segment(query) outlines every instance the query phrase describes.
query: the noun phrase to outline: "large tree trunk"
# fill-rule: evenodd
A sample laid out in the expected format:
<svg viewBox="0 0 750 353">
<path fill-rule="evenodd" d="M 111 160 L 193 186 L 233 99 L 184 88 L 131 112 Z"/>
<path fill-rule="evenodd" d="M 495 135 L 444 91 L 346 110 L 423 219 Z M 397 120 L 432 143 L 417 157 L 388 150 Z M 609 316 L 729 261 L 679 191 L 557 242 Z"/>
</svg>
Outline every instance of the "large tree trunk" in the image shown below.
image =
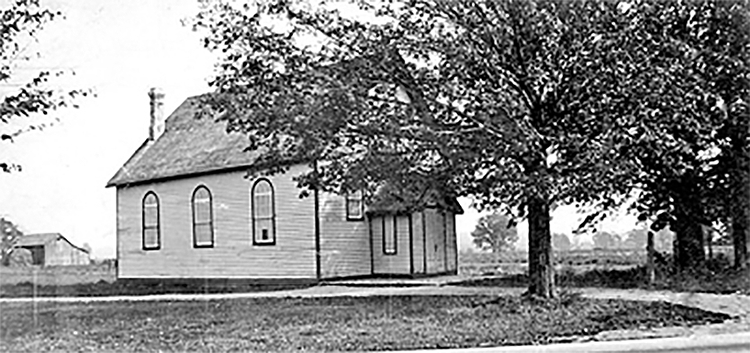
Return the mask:
<svg viewBox="0 0 750 353">
<path fill-rule="evenodd" d="M 655 264 L 654 260 L 655 256 L 654 239 L 654 232 L 650 230 L 647 233 L 647 243 L 646 247 L 647 253 L 647 261 L 646 265 L 647 275 L 647 280 L 649 285 L 653 285 L 655 282 Z"/>
<path fill-rule="evenodd" d="M 552 255 L 549 202 L 545 197 L 536 194 L 529 197 L 528 208 L 528 217 L 529 229 L 528 233 L 529 241 L 529 283 L 528 294 L 534 296 L 546 298 L 551 298 L 555 296 L 554 273 L 554 269 L 552 261 Z"/>
<path fill-rule="evenodd" d="M 750 117 L 744 116 L 735 116 L 734 119 L 738 122 L 732 132 L 732 154 L 734 157 L 734 164 L 730 174 L 731 174 L 730 211 L 731 224 L 734 253 L 734 267 L 740 269 L 746 269 L 748 266 L 748 242 L 750 242 L 750 147 L 747 145 L 748 135 L 750 135 Z"/>
<path fill-rule="evenodd" d="M 700 197 L 698 191 L 688 183 L 683 183 L 684 188 L 681 191 L 681 195 L 675 198 L 675 209 L 674 213 L 675 221 L 672 228 L 675 234 L 675 247 L 674 251 L 675 259 L 675 264 L 679 270 L 688 270 L 701 269 L 705 267 L 705 257 L 704 236 L 702 227 L 700 222 L 703 218 Z"/>
<path fill-rule="evenodd" d="M 736 206 L 732 208 L 732 234 L 734 253 L 734 267 L 738 269 L 748 269 L 748 244 L 750 241 L 750 212 L 749 207 L 750 201 L 744 201 L 745 205 L 735 203 Z M 750 195 L 745 197 L 750 198 Z M 750 183 L 749 185 L 748 189 L 750 189 Z"/>
</svg>

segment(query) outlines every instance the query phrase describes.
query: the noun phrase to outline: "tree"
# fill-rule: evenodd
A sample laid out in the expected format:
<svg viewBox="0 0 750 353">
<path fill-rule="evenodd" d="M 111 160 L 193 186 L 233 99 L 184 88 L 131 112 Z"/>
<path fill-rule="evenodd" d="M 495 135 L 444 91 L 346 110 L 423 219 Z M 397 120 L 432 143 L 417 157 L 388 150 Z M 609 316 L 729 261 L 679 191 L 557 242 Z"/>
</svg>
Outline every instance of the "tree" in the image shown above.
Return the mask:
<svg viewBox="0 0 750 353">
<path fill-rule="evenodd" d="M 563 233 L 552 233 L 552 246 L 555 250 L 560 251 L 568 251 L 572 248 L 572 243 L 567 235 Z"/>
<path fill-rule="evenodd" d="M 499 253 L 503 250 L 512 248 L 519 238 L 515 226 L 512 226 L 511 220 L 505 215 L 495 211 L 494 213 L 481 217 L 471 235 L 473 239 L 473 243 L 481 250 L 490 250 L 495 254 Z"/>
<path fill-rule="evenodd" d="M 750 189 L 747 127 L 748 78 L 748 1 L 676 1 L 634 3 L 635 17 L 644 29 L 636 39 L 641 42 L 642 50 L 633 52 L 634 56 L 641 56 L 651 69 L 634 76 L 632 82 L 644 88 L 639 105 L 628 111 L 638 118 L 637 138 L 626 142 L 619 153 L 634 156 L 633 186 L 641 191 L 635 208 L 647 218 L 657 219 L 660 214 L 668 213 L 669 227 L 675 234 L 675 263 L 680 269 L 689 270 L 703 268 L 705 257 L 703 227 L 718 221 L 737 219 L 740 223 L 735 250 L 745 251 L 750 211 Z"/>
<path fill-rule="evenodd" d="M 51 78 L 62 75 L 62 71 L 54 72 L 45 70 L 38 73 L 25 84 L 20 84 L 18 89 L 14 92 L 10 90 L 3 90 L 0 100 L 0 122 L 5 128 L 0 130 L 0 143 L 12 143 L 16 137 L 28 131 L 41 130 L 48 126 L 48 122 L 23 121 L 39 114 L 46 115 L 58 108 L 69 106 L 77 107 L 74 101 L 77 96 L 86 96 L 91 91 L 78 89 L 65 92 L 52 88 L 47 85 Z M 42 29 L 45 24 L 63 14 L 41 7 L 38 0 L 16 0 L 0 11 L 0 83 L 15 86 L 19 79 L 14 72 L 20 62 L 31 60 L 34 55 L 26 52 L 27 43 L 33 40 L 37 32 Z M 20 165 L 7 161 L 0 160 L 0 171 L 7 172 L 21 169 Z"/>
<path fill-rule="evenodd" d="M 725 182 L 718 185 L 725 187 L 725 192 L 717 193 L 726 199 L 715 202 L 719 211 L 724 217 L 718 216 L 719 220 L 731 222 L 735 267 L 741 269 L 748 267 L 748 241 L 750 241 L 750 0 L 713 2 L 704 8 L 703 15 L 699 19 L 706 31 L 693 33 L 687 39 L 691 45 L 702 53 L 701 58 L 700 73 L 706 80 L 711 93 L 715 95 L 721 114 L 725 122 L 719 132 L 719 137 L 725 139 L 720 164 L 716 169 L 725 176 Z"/>
<path fill-rule="evenodd" d="M 4 266 L 8 266 L 10 259 L 10 254 L 16 241 L 20 237 L 24 234 L 19 230 L 17 226 L 10 221 L 5 218 L 0 218 L 0 263 Z"/>
<path fill-rule="evenodd" d="M 647 239 L 647 230 L 640 228 L 636 229 L 633 229 L 627 232 L 625 235 L 626 238 L 624 244 L 626 248 L 633 249 L 643 249 L 646 247 Z"/>
<path fill-rule="evenodd" d="M 629 184 L 617 181 L 631 165 L 611 157 L 623 131 L 613 128 L 630 97 L 626 68 L 639 66 L 631 61 L 631 32 L 640 30 L 615 2 L 581 1 L 476 1 L 404 0 L 374 6 L 358 1 L 354 16 L 346 17 L 333 8 L 311 8 L 306 1 L 268 0 L 240 6 L 220 1 L 208 5 L 196 18 L 194 28 L 206 30 L 205 47 L 224 53 L 213 85 L 217 92 L 204 100 L 227 124 L 229 131 L 245 132 L 249 137 L 248 149 L 265 151 L 260 158 L 274 172 L 284 171 L 289 160 L 310 161 L 312 172 L 299 176 L 300 187 L 341 191 L 356 189 L 374 190 L 386 183 L 406 187 L 426 184 L 476 198 L 478 208 L 501 208 L 517 217 L 527 217 L 529 224 L 529 294 L 541 297 L 555 296 L 550 226 L 550 205 L 554 202 L 596 204 L 603 209 L 617 205 L 617 196 L 628 192 Z"/>
<path fill-rule="evenodd" d="M 605 231 L 601 231 L 594 234 L 593 237 L 594 247 L 602 249 L 615 249 L 619 247 L 620 243 L 620 239 L 619 235 Z"/>
</svg>

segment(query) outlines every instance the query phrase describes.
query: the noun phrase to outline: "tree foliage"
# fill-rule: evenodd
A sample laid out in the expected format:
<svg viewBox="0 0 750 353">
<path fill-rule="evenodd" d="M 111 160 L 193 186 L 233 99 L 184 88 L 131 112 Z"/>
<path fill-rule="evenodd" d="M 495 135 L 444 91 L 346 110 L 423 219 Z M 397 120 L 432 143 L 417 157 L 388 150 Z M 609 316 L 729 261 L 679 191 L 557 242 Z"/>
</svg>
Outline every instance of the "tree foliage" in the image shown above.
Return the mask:
<svg viewBox="0 0 750 353">
<path fill-rule="evenodd" d="M 18 228 L 18 227 L 9 220 L 5 218 L 0 218 L 0 262 L 3 266 L 7 266 L 10 260 L 10 256 L 9 256 L 16 241 L 20 237 L 24 235 Z"/>
<path fill-rule="evenodd" d="M 643 29 L 638 40 L 642 49 L 633 53 L 646 59 L 648 69 L 633 78 L 644 88 L 637 105 L 630 112 L 639 119 L 639 138 L 621 146 L 620 154 L 630 155 L 637 167 L 631 179 L 633 187 L 640 191 L 635 207 L 644 219 L 651 217 L 658 224 L 665 218 L 676 235 L 675 263 L 683 269 L 701 267 L 705 256 L 702 228 L 718 221 L 726 221 L 731 214 L 743 216 L 734 218 L 747 222 L 750 193 L 749 164 L 742 164 L 747 160 L 748 126 L 738 128 L 739 122 L 747 122 L 748 82 L 748 48 L 750 6 L 748 1 L 673 1 L 635 3 L 635 18 Z"/>
<path fill-rule="evenodd" d="M 513 226 L 509 217 L 501 212 L 495 212 L 494 213 L 484 216 L 479 219 L 474 231 L 472 231 L 471 235 L 473 239 L 473 243 L 481 250 L 488 250 L 497 253 L 513 248 L 518 239 L 517 229 Z"/>
<path fill-rule="evenodd" d="M 624 247 L 631 249 L 639 249 L 641 250 L 646 248 L 647 240 L 647 230 L 640 228 L 636 229 L 632 229 L 625 234 Z"/>
<path fill-rule="evenodd" d="M 681 219 L 703 219 L 704 214 L 686 205 L 705 199 L 702 181 L 710 180 L 706 153 L 723 145 L 716 135 L 722 120 L 701 65 L 716 65 L 697 56 L 689 37 L 703 44 L 716 16 L 701 9 L 703 2 L 579 1 L 508 1 L 408 0 L 374 4 L 360 1 L 313 4 L 304 0 L 261 0 L 248 4 L 220 1 L 209 2 L 195 20 L 194 27 L 205 31 L 205 47 L 223 54 L 213 86 L 217 93 L 206 97 L 205 103 L 218 112 L 230 130 L 248 134 L 248 149 L 264 151 L 261 160 L 275 172 L 284 171 L 289 161 L 312 161 L 311 172 L 299 176 L 300 186 L 336 191 L 377 189 L 388 183 L 403 188 L 428 186 L 475 198 L 478 208 L 502 208 L 504 212 L 529 219 L 530 294 L 546 297 L 554 295 L 549 211 L 552 203 L 590 204 L 603 211 L 618 205 L 634 190 L 641 190 L 636 206 L 647 218 L 666 210 Z M 697 251 L 690 235 L 684 248 Z M 691 234 L 690 222 L 686 227 L 679 234 Z M 585 223 L 602 218 L 595 213 Z"/>
<path fill-rule="evenodd" d="M 607 249 L 615 249 L 619 247 L 621 242 L 620 236 L 617 234 L 604 231 L 599 231 L 594 234 L 592 239 L 594 243 L 594 248 Z"/>
<path fill-rule="evenodd" d="M 557 251 L 561 251 L 565 252 L 570 250 L 572 246 L 572 243 L 570 239 L 567 234 L 561 233 L 552 233 L 552 247 Z"/>
<path fill-rule="evenodd" d="M 24 77 L 19 78 L 16 70 L 21 63 L 33 60 L 35 53 L 29 53 L 27 47 L 34 39 L 37 32 L 43 28 L 45 24 L 61 16 L 60 12 L 41 7 L 39 0 L 16 0 L 0 10 L 0 83 L 7 87 L 18 86 L 18 89 L 3 89 L 0 93 L 0 137 L 0 143 L 12 143 L 17 136 L 25 132 L 44 129 L 51 123 L 35 122 L 32 117 L 39 114 L 46 115 L 59 108 L 70 106 L 76 107 L 75 97 L 88 95 L 91 91 L 79 89 L 64 91 L 50 87 L 49 82 L 51 78 L 63 75 L 62 71 L 41 71 L 24 83 L 18 84 Z M 20 165 L 0 159 L 0 171 L 7 172 L 21 169 Z"/>
<path fill-rule="evenodd" d="M 207 30 L 206 47 L 226 53 L 213 86 L 218 90 L 206 102 L 222 112 L 230 131 L 242 131 L 249 135 L 249 149 L 267 151 L 261 159 L 276 167 L 291 159 L 324 160 L 328 163 L 300 179 L 302 185 L 336 189 L 364 188 L 374 190 L 385 182 L 406 185 L 426 183 L 474 197 L 479 208 L 503 208 L 507 212 L 529 219 L 531 293 L 546 297 L 554 294 L 548 208 L 552 202 L 598 203 L 606 207 L 616 204 L 613 196 L 626 192 L 616 180 L 629 165 L 616 162 L 612 152 L 623 132 L 613 127 L 630 97 L 623 90 L 631 63 L 627 38 L 636 29 L 615 2 L 477 1 L 412 0 L 371 6 L 363 2 L 355 2 L 365 20 L 346 17 L 334 8 L 312 7 L 305 1 L 259 1 L 251 5 L 236 6 L 227 2 L 215 1 L 196 17 L 195 26 Z"/>
</svg>

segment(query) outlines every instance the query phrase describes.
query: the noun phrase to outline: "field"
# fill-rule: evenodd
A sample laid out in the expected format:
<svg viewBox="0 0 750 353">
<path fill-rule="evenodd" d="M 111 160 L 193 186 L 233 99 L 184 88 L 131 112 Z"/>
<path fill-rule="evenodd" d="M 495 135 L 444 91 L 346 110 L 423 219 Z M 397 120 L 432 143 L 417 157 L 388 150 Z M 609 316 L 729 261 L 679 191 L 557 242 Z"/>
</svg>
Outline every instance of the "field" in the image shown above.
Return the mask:
<svg viewBox="0 0 750 353">
<path fill-rule="evenodd" d="M 563 287 L 593 287 L 665 289 L 679 292 L 738 293 L 750 295 L 750 270 L 736 271 L 731 268 L 732 248 L 728 246 L 715 246 L 712 252 L 713 258 L 708 260 L 708 268 L 703 270 L 678 274 L 669 265 L 668 254 L 658 254 L 656 261 L 656 282 L 648 283 L 645 269 L 646 255 L 644 250 L 577 250 L 555 253 L 556 283 Z M 476 286 L 523 287 L 528 285 L 526 274 L 527 269 L 526 252 L 511 252 L 498 254 L 470 252 L 462 252 L 459 256 L 459 272 L 469 278 L 461 285 Z M 478 279 L 474 278 L 480 276 L 492 276 L 493 278 Z"/>
<path fill-rule="evenodd" d="M 80 266 L 66 266 L 44 267 L 35 266 L 25 267 L 10 267 L 0 266 L 0 287 L 4 286 L 27 283 L 31 283 L 41 286 L 59 286 L 72 285 L 86 283 L 96 283 L 101 281 L 112 282 L 116 280 L 115 267 L 104 264 L 96 264 L 98 265 Z"/>
<path fill-rule="evenodd" d="M 642 250 L 603 250 L 597 249 L 595 250 L 574 250 L 563 252 L 555 252 L 554 263 L 558 271 L 574 271 L 578 273 L 596 269 L 610 270 L 615 269 L 622 270 L 644 264 L 646 260 L 646 253 Z M 484 252 L 460 252 L 459 257 L 459 273 L 466 276 L 489 275 L 518 275 L 527 272 L 527 252 L 521 251 L 513 251 L 496 254 Z"/>
<path fill-rule="evenodd" d="M 189 302 L 129 302 L 66 304 L 24 303 L 0 303 L 3 319 L 0 323 L 0 351 L 17 352 L 84 351 L 329 351 L 414 349 L 532 344 L 585 340 L 602 331 L 632 328 L 649 328 L 725 321 L 727 316 L 659 302 L 652 303 L 585 299 L 569 296 L 560 301 L 543 303 L 533 302 L 516 297 L 397 296 L 387 297 L 297 299 L 293 298 L 267 298 Z"/>
</svg>

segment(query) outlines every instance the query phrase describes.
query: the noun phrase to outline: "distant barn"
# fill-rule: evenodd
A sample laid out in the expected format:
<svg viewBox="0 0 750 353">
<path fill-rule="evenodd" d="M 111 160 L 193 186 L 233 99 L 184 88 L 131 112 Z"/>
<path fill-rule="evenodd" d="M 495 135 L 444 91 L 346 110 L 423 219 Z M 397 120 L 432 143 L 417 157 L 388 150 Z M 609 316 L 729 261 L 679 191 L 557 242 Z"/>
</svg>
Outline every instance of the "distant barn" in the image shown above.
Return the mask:
<svg viewBox="0 0 750 353">
<path fill-rule="evenodd" d="M 18 258 L 24 252 L 30 255 L 30 265 L 53 266 L 78 265 L 88 265 L 90 262 L 90 255 L 88 250 L 75 246 L 63 236 L 58 233 L 47 233 L 43 234 L 32 234 L 21 236 L 14 245 L 13 257 Z"/>
</svg>

